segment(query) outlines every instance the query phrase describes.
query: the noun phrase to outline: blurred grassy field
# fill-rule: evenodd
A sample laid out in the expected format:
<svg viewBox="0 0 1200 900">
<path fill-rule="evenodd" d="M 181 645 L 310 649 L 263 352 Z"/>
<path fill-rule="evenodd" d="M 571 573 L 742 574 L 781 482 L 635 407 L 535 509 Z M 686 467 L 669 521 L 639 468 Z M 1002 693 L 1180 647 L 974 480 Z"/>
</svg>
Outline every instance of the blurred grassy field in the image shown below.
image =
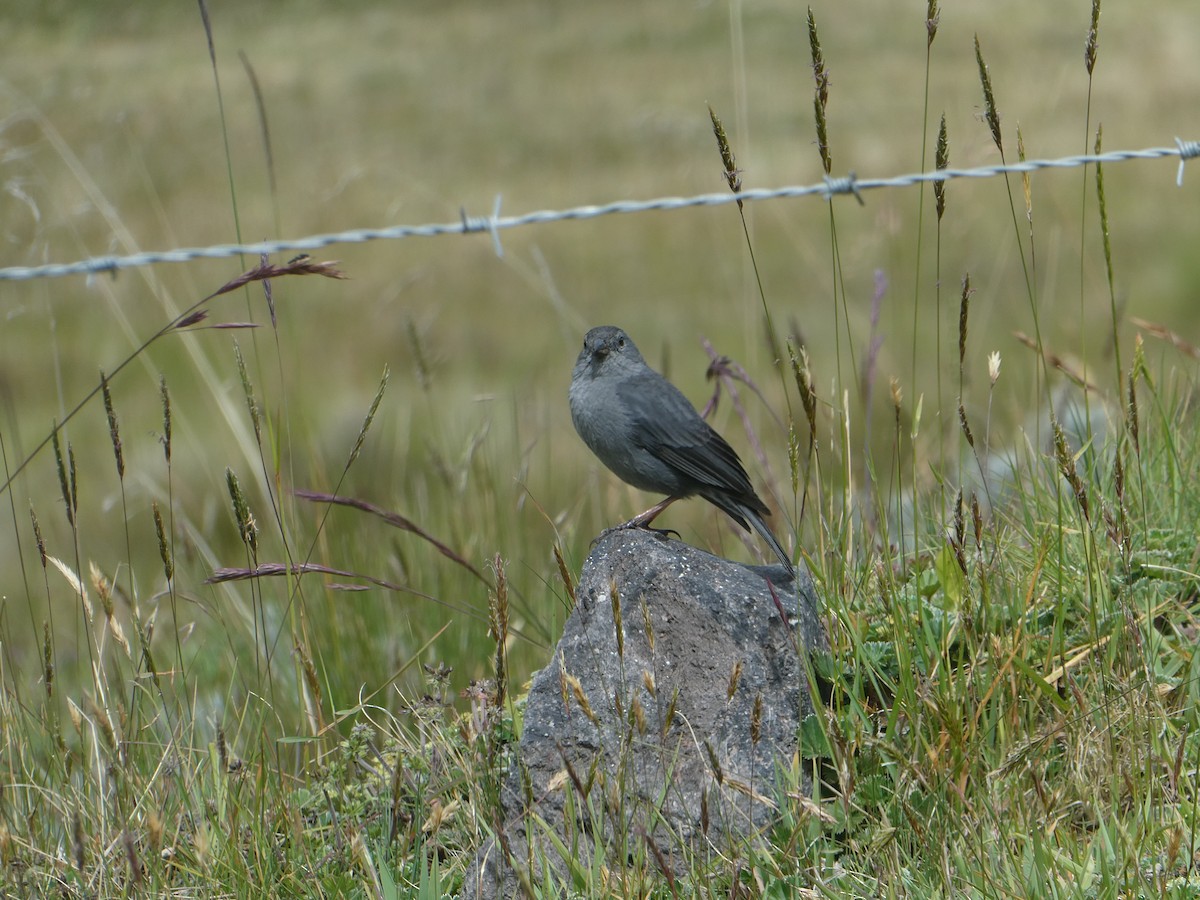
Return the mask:
<svg viewBox="0 0 1200 900">
<path fill-rule="evenodd" d="M 521 682 L 546 660 L 570 607 L 569 588 L 595 534 L 655 500 L 618 484 L 587 452 L 570 425 L 565 388 L 586 327 L 619 323 L 699 406 L 710 396 L 703 339 L 744 367 L 764 398 L 742 389 L 745 423 L 725 396 L 715 416 L 775 509 L 775 530 L 811 562 L 831 631 L 830 698 L 802 737 L 818 797 L 780 796 L 780 819 L 767 841 L 689 860 L 690 890 L 702 895 L 984 896 L 1161 894 L 1175 872 L 1194 873 L 1196 739 L 1194 401 L 1200 174 L 1169 161 L 1113 163 L 1104 169 L 1113 269 L 1111 299 L 1092 168 L 1042 172 L 1030 179 L 954 180 L 939 227 L 929 188 L 746 205 L 744 226 L 735 206 L 542 225 L 501 233 L 502 257 L 486 234 L 329 247 L 348 279 L 276 277 L 273 324 L 259 285 L 202 302 L 257 259 L 164 265 L 92 278 L 0 282 L 0 450 L 8 484 L 0 549 L 0 880 L 17 895 L 100 896 L 159 891 L 394 896 L 453 888 L 498 819 L 498 780 L 521 720 Z M 0 9 L 0 267 L 489 214 L 499 194 L 502 213 L 726 190 L 706 103 L 723 119 L 748 188 L 820 182 L 805 7 L 783 2 L 608 2 L 211 3 L 223 115 L 196 6 L 13 0 Z M 834 175 L 890 176 L 931 168 L 937 124 L 944 112 L 954 168 L 999 162 L 984 116 L 974 37 L 990 67 L 1007 157 L 1055 157 L 1091 150 L 1099 124 L 1107 151 L 1193 140 L 1200 68 L 1194 0 L 1105 8 L 1094 79 L 1083 67 L 1090 3 L 947 3 L 927 61 L 926 5 L 853 2 L 813 7 L 831 80 L 828 120 Z M 1096 455 L 1048 454 L 1025 429 L 1067 380 L 1014 334 L 1039 334 L 1047 353 L 1098 385 L 1090 410 L 1113 420 Z M 599 896 L 667 896 L 646 847 L 591 862 L 574 887 Z M 760 551 L 706 503 L 677 504 L 660 521 L 697 545 L 747 561 Z M 1020 478 L 995 516 L 952 520 L 949 500 L 1014 447 Z M 776 331 L 808 348 L 817 400 L 815 454 L 791 371 L 777 370 L 764 330 L 764 305 Z M 312 563 L 345 572 L 207 584 L 214 569 Z M 412 524 L 296 498 L 297 488 L 353 496 Z M 241 540 L 228 485 L 237 478 L 258 536 L 254 550 Z M 108 373 L 125 468 L 120 479 L 98 383 Z M 973 287 L 961 374 L 957 347 L 961 282 Z M 143 343 L 198 303 L 207 321 Z M 260 85 L 274 159 L 269 166 L 248 66 Z M 153 509 L 161 513 L 173 576 L 165 574 Z M 170 395 L 171 458 L 166 460 L 162 382 Z M 511 689 L 468 685 L 505 670 Z M 61 421 L 61 467 L 46 440 Z M 793 484 L 788 438 L 801 457 Z"/>
<path fill-rule="evenodd" d="M 501 259 L 486 235 L 329 248 L 353 280 L 289 279 L 275 284 L 279 331 L 204 331 L 161 339 L 112 384 L 129 460 L 124 515 L 102 407 L 95 399 L 66 430 L 79 462 L 79 554 L 60 501 L 53 456 L 44 449 L 14 482 L 0 565 L 11 666 L 32 673 L 47 601 L 71 608 L 70 593 L 52 571 L 49 591 L 42 583 L 26 507 L 34 505 L 51 554 L 83 567 L 90 560 L 145 599 L 165 596 L 149 512 L 152 500 L 177 514 L 181 616 L 211 636 L 231 609 L 250 622 L 255 599 L 200 584 L 212 566 L 244 563 L 225 488 L 226 466 L 238 472 L 265 533 L 263 558 L 284 557 L 267 496 L 278 453 L 279 487 L 333 488 L 385 366 L 393 375 L 365 448 L 341 489 L 412 518 L 482 569 L 497 552 L 508 561 L 530 641 L 516 648 L 515 672 L 541 664 L 565 613 L 551 550 L 557 537 L 574 568 L 598 529 L 650 503 L 598 469 L 571 430 L 564 394 L 580 336 L 589 324 L 619 322 L 699 405 L 707 395 L 701 336 L 743 364 L 779 410 L 784 402 L 762 338 L 762 308 L 734 207 L 533 227 L 504 233 Z M 804 10 L 790 3 L 512 3 L 211 4 L 241 239 L 486 215 L 500 194 L 504 213 L 725 189 L 705 104 L 724 118 L 748 187 L 819 181 Z M 61 5 L 9 9 L 0 89 L 1 264 L 18 265 L 236 240 L 220 115 L 198 10 L 182 3 L 149 7 Z M 835 174 L 892 175 L 930 167 L 938 115 L 946 113 L 953 167 L 998 162 L 984 122 L 971 36 L 978 34 L 993 78 L 1011 162 L 1019 123 L 1028 157 L 1051 157 L 1090 150 L 1083 55 L 1088 6 L 1029 2 L 948 4 L 932 53 L 928 119 L 924 119 L 925 4 L 826 3 L 813 6 L 832 78 L 829 131 Z M 886 279 L 877 378 L 898 377 L 909 408 L 924 393 L 924 429 L 934 435 L 956 428 L 951 389 L 937 417 L 937 372 L 954 373 L 958 288 L 964 272 L 973 280 L 967 408 L 986 403 L 986 353 L 1001 350 L 1006 366 L 991 418 L 1003 433 L 1035 406 L 1032 356 L 1010 333 L 1034 330 L 1003 181 L 953 182 L 937 255 L 928 190 L 893 190 L 835 204 L 851 342 L 863 356 L 877 271 Z M 1 371 L 5 455 L 10 472 L 99 379 L 171 317 L 255 261 L 160 266 L 106 278 L 4 283 Z M 1105 150 L 1167 145 L 1191 133 L 1200 68 L 1190 1 L 1105 9 L 1090 125 L 1103 124 Z M 1175 162 L 1110 164 L 1105 173 L 1120 308 L 1195 338 L 1200 235 L 1196 176 L 1174 187 Z M 1034 284 L 1046 346 L 1067 359 L 1087 354 L 1096 382 L 1114 384 L 1105 342 L 1110 329 L 1092 173 L 1077 169 L 1033 177 Z M 848 356 L 838 357 L 827 204 L 812 199 L 747 206 L 767 303 L 780 330 L 799 329 L 826 398 L 855 383 Z M 336 666 L 344 690 L 385 677 L 447 620 L 452 624 L 428 656 L 454 659 L 464 679 L 486 673 L 487 657 L 473 655 L 485 626 L 407 597 L 315 591 L 310 601 L 359 637 L 316 652 L 363 654 Z M 338 511 L 322 531 L 313 559 L 386 577 L 482 612 L 487 592 L 420 541 Z M 668 517 L 689 538 L 744 555 L 730 529 L 700 503 Z M 232 353 L 239 342 L 271 429 L 264 467 L 254 447 Z M 748 407 L 772 457 L 773 487 L 788 496 L 785 437 L 754 402 Z M 212 321 L 268 321 L 258 289 L 212 303 Z M 160 448 L 159 374 L 171 389 L 177 436 L 169 486 Z M 272 197 L 255 101 L 238 51 L 258 74 L 269 124 L 278 194 Z M 316 536 L 317 510 L 284 499 L 301 550 Z M 60 621 L 64 658 L 83 657 L 78 629 Z M 915 271 L 919 203 L 925 202 L 922 272 Z M 1027 240 L 1019 179 L 1013 181 L 1022 240 Z M 723 403 L 716 426 L 731 433 L 738 425 Z M 887 468 L 886 438 L 874 462 Z"/>
</svg>

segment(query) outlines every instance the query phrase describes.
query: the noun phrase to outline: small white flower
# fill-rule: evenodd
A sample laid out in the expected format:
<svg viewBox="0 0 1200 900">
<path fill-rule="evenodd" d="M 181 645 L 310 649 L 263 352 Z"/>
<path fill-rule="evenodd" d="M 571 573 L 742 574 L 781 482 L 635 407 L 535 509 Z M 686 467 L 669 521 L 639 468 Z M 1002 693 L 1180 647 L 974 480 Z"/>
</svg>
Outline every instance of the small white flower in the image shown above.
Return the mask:
<svg viewBox="0 0 1200 900">
<path fill-rule="evenodd" d="M 991 384 L 994 386 L 998 379 L 1000 373 L 1001 359 L 999 351 L 994 351 L 988 355 L 988 371 Z"/>
</svg>

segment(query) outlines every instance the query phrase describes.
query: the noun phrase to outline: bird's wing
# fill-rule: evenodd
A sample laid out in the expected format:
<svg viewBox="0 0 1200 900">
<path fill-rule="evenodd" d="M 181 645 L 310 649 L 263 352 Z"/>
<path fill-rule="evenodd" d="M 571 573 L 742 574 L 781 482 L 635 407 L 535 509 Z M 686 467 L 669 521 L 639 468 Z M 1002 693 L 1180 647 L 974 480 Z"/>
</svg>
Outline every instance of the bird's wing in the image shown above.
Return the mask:
<svg viewBox="0 0 1200 900">
<path fill-rule="evenodd" d="M 733 448 L 702 419 L 684 395 L 656 372 L 629 379 L 618 389 L 635 425 L 631 430 L 637 443 L 664 463 L 696 483 L 696 492 L 706 496 L 711 493 L 726 494 L 748 506 L 765 513 L 766 509 L 756 495 L 746 472 Z"/>
</svg>

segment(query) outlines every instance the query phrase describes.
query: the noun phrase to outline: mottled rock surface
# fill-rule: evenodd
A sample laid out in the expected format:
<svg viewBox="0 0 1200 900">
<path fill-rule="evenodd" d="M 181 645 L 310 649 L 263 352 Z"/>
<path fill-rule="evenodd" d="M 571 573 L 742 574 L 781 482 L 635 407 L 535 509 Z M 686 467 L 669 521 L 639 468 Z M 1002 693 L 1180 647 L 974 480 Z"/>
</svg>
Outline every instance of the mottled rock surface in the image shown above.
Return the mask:
<svg viewBox="0 0 1200 900">
<path fill-rule="evenodd" d="M 803 655 L 829 647 L 811 580 L 801 566 L 794 584 L 781 566 L 755 567 L 734 563 L 646 531 L 631 529 L 606 533 L 584 563 L 575 606 L 549 664 L 535 675 L 527 701 L 517 760 L 504 782 L 502 839 L 485 845 L 468 874 L 462 897 L 520 897 L 520 877 L 543 884 L 548 864 L 561 884 L 570 880 L 556 840 L 587 870 L 597 841 L 603 841 L 605 861 L 648 853 L 651 842 L 668 866 L 678 864 L 681 851 L 697 852 L 747 837 L 770 823 L 779 772 L 791 767 L 800 723 L 812 709 Z"/>
</svg>

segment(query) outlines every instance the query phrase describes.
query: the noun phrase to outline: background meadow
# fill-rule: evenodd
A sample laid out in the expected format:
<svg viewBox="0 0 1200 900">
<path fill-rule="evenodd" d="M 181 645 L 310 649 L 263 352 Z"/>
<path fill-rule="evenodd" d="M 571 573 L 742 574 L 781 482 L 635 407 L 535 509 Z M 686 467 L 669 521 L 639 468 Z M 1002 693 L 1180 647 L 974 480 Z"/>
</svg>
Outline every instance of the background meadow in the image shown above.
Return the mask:
<svg viewBox="0 0 1200 900">
<path fill-rule="evenodd" d="M 593 324 L 620 324 L 699 407 L 713 391 L 703 339 L 744 368 L 763 397 L 740 385 L 740 409 L 725 394 L 713 418 L 774 502 L 776 530 L 799 544 L 827 593 L 846 660 L 865 669 L 866 620 L 893 620 L 885 598 L 939 551 L 959 480 L 994 448 L 1018 447 L 1026 472 L 1054 471 L 1037 418 L 1052 393 L 1086 377 L 1109 444 L 1118 442 L 1137 335 L 1170 476 L 1146 496 L 1172 495 L 1165 520 L 1141 506 L 1143 534 L 1178 527 L 1180 583 L 1195 579 L 1186 549 L 1191 494 L 1190 404 L 1200 264 L 1198 174 L 1167 160 L 1104 166 L 1110 253 L 1105 259 L 1093 167 L 1000 178 L 952 181 L 940 226 L 929 187 L 745 205 L 547 224 L 489 234 L 334 246 L 314 253 L 349 277 L 275 277 L 273 322 L 259 282 L 202 303 L 208 319 L 143 342 L 259 260 L 194 261 L 96 276 L 0 283 L 0 398 L 8 523 L 0 540 L 0 639 L 6 712 L 5 877 L 86 891 L 134 890 L 133 864 L 99 875 L 94 861 L 176 846 L 177 868 L 140 863 L 159 886 L 217 872 L 223 883 L 257 883 L 271 863 L 247 864 L 244 846 L 198 852 L 195 821 L 233 755 L 257 771 L 259 802 L 308 811 L 296 794 L 359 721 L 401 733 L 429 692 L 468 708 L 458 692 L 496 672 L 489 622 L 500 593 L 508 604 L 507 676 L 516 691 L 551 651 L 572 602 L 554 551 L 575 576 L 596 533 L 652 503 L 602 470 L 572 431 L 565 393 L 582 334 Z M 514 3 L 209 4 L 217 86 L 201 11 L 192 4 L 8 4 L 0 70 L 0 266 L 489 215 L 499 195 L 503 214 L 727 189 L 706 103 L 723 121 L 746 188 L 820 182 L 807 9 L 782 2 Z M 1138 149 L 1196 138 L 1200 21 L 1188 0 L 1103 8 L 1094 78 L 1084 68 L 1090 4 L 946 3 L 930 44 L 925 4 L 814 3 L 830 83 L 827 124 L 833 175 L 879 177 L 931 169 L 940 116 L 945 116 L 953 168 L 1000 162 L 985 116 L 974 38 L 989 68 L 1007 158 L 1048 158 L 1104 149 Z M 706 503 L 688 503 L 663 518 L 687 540 L 746 561 L 756 554 Z M 776 339 L 807 348 L 818 404 L 815 464 L 792 370 L 765 339 L 764 308 Z M 215 569 L 290 562 L 319 563 L 347 574 L 206 584 Z M 1038 548 L 1045 488 L 1033 490 L 996 547 Z M 449 550 L 365 512 L 297 499 L 299 489 L 353 496 L 406 519 Z M 885 521 L 916 492 L 934 499 L 896 557 Z M 235 476 L 258 530 L 256 557 L 239 537 L 228 474 Z M 125 465 L 119 478 L 103 397 L 78 405 L 129 357 L 108 383 Z M 875 715 L 905 689 L 852 691 L 848 708 Z M 95 609 L 88 619 L 77 586 L 40 555 L 31 509 L 46 553 L 78 576 Z M 141 773 L 115 789 L 103 773 L 107 752 Z M 60 421 L 60 457 L 78 508 L 69 518 L 50 433 Z M 347 884 L 386 894 L 379 870 L 351 866 Z M 196 777 L 174 795 L 160 779 L 165 760 Z M 964 275 L 972 288 L 964 358 L 957 352 Z M 1038 593 L 1015 577 L 994 583 L 1007 601 Z M 1146 689 L 1155 702 L 1180 702 L 1195 685 L 1179 674 L 1184 693 Z M 1035 716 L 1010 725 L 1018 744 L 1044 725 Z M 432 839 L 418 801 L 410 846 Z M 947 858 L 917 844 L 932 882 Z M 1104 563 L 1084 552 L 1085 582 L 1100 584 Z M 173 574 L 167 579 L 153 511 L 157 504 Z M 164 383 L 170 399 L 171 459 L 164 458 Z M 971 449 L 960 430 L 959 395 L 979 444 Z M 1040 337 L 1047 364 L 1014 333 Z M 1091 852 L 1084 841 L 1059 848 L 1066 859 Z M 801 449 L 793 481 L 788 426 Z M 1041 550 L 1009 559 L 1036 570 Z M 993 351 L 1004 360 L 993 384 L 986 361 Z M 479 813 L 458 849 L 486 829 Z M 1052 626 L 1062 652 L 1069 613 Z M 37 794 L 53 801 L 29 825 Z M 863 758 L 832 740 L 836 759 Z M 1181 588 L 1183 622 L 1195 597 Z"/>
</svg>

